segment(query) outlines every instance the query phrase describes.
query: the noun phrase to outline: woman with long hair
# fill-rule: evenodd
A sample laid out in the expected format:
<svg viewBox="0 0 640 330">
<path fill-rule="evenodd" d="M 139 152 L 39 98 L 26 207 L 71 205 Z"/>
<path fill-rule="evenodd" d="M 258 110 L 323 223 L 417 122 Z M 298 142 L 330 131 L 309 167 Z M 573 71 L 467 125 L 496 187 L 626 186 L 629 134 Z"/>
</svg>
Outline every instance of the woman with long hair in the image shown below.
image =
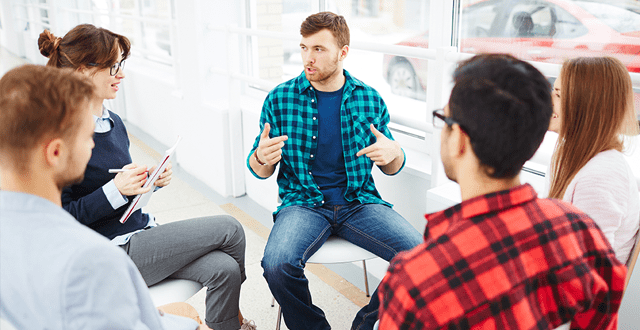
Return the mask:
<svg viewBox="0 0 640 330">
<path fill-rule="evenodd" d="M 552 95 L 554 109 L 549 129 L 559 134 L 550 169 L 551 179 L 548 197 L 562 199 L 570 202 L 593 218 L 606 236 L 620 261 L 625 263 L 629 257 L 640 222 L 640 201 L 636 179 L 622 152 L 624 148 L 624 136 L 633 136 L 638 134 L 638 124 L 634 110 L 632 84 L 625 66 L 617 59 L 610 57 L 593 57 L 591 58 L 575 58 L 564 63 L 559 76 L 554 84 Z"/>
<path fill-rule="evenodd" d="M 134 196 L 149 191 L 150 187 L 143 188 L 148 173 L 153 170 L 133 163 L 129 151 L 130 142 L 124 124 L 118 115 L 101 105 L 105 99 L 114 99 L 125 76 L 124 65 L 132 46 L 127 38 L 105 29 L 86 24 L 73 27 L 63 38 L 55 37 L 48 29 L 41 33 L 38 42 L 41 54 L 48 58 L 48 66 L 71 68 L 91 78 L 99 99 L 91 109 L 95 122 L 94 139 L 95 147 L 85 173 L 83 181 L 64 189 L 62 196 L 63 207 L 79 221 L 103 235 L 124 249 L 136 265 L 147 285 L 153 285 L 169 277 L 193 280 L 207 287 L 205 323 L 215 330 L 253 329 L 252 321 L 241 326 L 239 319 L 239 303 L 240 287 L 245 278 L 245 236 L 242 227 L 237 220 L 228 215 L 212 216 L 186 220 L 157 225 L 153 216 L 138 210 L 131 215 L 125 223 L 118 222 Z M 171 183 L 172 170 L 168 167 L 154 184 L 159 188 Z M 119 174 L 110 174 L 108 169 L 127 169 Z"/>
</svg>

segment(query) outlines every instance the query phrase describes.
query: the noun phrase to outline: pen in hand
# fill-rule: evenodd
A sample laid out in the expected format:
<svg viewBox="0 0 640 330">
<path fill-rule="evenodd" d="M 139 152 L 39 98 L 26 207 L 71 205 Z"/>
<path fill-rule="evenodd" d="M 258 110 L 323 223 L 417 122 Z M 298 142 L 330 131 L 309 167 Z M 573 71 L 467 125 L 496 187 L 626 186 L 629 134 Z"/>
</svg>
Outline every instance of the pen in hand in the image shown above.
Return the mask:
<svg viewBox="0 0 640 330">
<path fill-rule="evenodd" d="M 112 174 L 125 172 L 130 170 L 132 169 L 110 169 L 109 168 L 108 173 L 112 173 Z M 148 177 L 148 171 L 145 171 Z"/>
</svg>

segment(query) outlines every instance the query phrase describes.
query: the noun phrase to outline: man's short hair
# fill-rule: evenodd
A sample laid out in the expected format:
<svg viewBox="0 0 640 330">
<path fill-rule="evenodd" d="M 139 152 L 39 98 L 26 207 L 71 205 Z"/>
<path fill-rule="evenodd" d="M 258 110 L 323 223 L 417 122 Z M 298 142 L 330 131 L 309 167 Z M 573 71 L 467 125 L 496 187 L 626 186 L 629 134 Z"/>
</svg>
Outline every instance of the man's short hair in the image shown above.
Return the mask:
<svg viewBox="0 0 640 330">
<path fill-rule="evenodd" d="M 332 34 L 336 40 L 337 44 L 340 49 L 344 46 L 350 44 L 350 34 L 348 26 L 344 17 L 330 12 L 321 12 L 307 17 L 305 21 L 301 25 L 300 32 L 303 37 L 307 37 L 316 33 L 324 29 L 328 29 Z"/>
<path fill-rule="evenodd" d="M 470 138 L 473 151 L 484 166 L 487 174 L 494 178 L 511 178 L 518 174 L 525 162 L 533 156 L 543 139 L 548 128 L 553 109 L 551 100 L 550 85 L 546 78 L 533 66 L 510 55 L 486 54 L 476 56 L 461 63 L 454 73 L 454 85 L 449 102 L 450 116 L 461 125 Z"/>
<path fill-rule="evenodd" d="M 70 139 L 74 138 L 82 118 L 80 113 L 87 110 L 88 102 L 94 98 L 94 84 L 88 78 L 76 73 L 71 69 L 61 69 L 36 65 L 24 65 L 7 72 L 0 80 L 0 162 L 25 169 L 28 155 L 37 146 L 44 141 L 59 138 Z"/>
</svg>

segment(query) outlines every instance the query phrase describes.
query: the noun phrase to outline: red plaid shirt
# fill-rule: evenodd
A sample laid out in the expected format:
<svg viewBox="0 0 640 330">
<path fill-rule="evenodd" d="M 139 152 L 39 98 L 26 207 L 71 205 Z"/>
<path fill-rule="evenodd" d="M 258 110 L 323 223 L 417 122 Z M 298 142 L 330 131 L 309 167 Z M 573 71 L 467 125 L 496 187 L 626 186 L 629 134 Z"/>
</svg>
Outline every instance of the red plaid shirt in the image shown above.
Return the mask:
<svg viewBox="0 0 640 330">
<path fill-rule="evenodd" d="M 617 260 L 611 247 L 598 227 L 588 216 L 569 204 L 558 200 L 540 199 L 530 185 L 522 185 L 513 189 L 474 198 L 443 211 L 428 215 L 424 243 L 411 250 L 397 255 L 392 261 L 388 271 L 379 288 L 381 330 L 446 328 L 453 329 L 551 329 L 570 321 L 572 329 L 617 329 L 617 313 L 622 298 L 626 267 Z"/>
</svg>

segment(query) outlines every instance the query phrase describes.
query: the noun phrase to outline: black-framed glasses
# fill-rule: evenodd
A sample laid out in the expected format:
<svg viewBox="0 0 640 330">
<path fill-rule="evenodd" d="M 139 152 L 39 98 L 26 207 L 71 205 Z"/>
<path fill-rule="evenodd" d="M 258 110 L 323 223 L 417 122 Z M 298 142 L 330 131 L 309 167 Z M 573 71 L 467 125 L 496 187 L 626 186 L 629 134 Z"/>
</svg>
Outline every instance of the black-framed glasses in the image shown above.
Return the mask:
<svg viewBox="0 0 640 330">
<path fill-rule="evenodd" d="M 444 109 L 437 109 L 432 112 L 433 117 L 432 118 L 432 123 L 434 127 L 439 129 L 444 128 L 444 124 L 446 124 L 450 126 L 452 126 L 455 124 L 461 125 L 459 123 L 451 118 L 444 115 Z"/>
<path fill-rule="evenodd" d="M 124 70 L 125 62 L 124 58 L 122 61 L 116 63 L 110 67 L 110 74 L 111 76 L 115 76 L 120 70 L 120 69 Z M 89 66 L 99 66 L 99 64 L 95 63 L 88 63 Z"/>
<path fill-rule="evenodd" d="M 432 123 L 434 127 L 440 129 L 444 128 L 444 124 L 446 124 L 451 127 L 455 124 L 457 124 L 463 132 L 471 138 L 469 134 L 467 129 L 461 124 L 450 117 L 446 117 L 444 114 L 444 109 L 437 109 L 432 112 Z"/>
</svg>

